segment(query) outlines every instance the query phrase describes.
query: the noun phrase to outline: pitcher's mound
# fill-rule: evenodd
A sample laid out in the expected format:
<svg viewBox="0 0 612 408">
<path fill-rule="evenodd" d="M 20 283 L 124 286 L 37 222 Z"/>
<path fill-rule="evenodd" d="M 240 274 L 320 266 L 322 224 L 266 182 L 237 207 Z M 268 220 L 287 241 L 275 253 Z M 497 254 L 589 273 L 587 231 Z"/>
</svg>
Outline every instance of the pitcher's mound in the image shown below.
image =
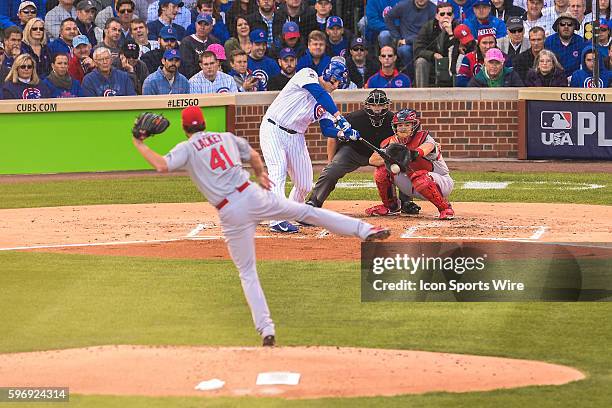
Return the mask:
<svg viewBox="0 0 612 408">
<path fill-rule="evenodd" d="M 352 397 L 383 396 L 440 391 L 459 392 L 479 391 L 535 385 L 559 385 L 585 378 L 581 372 L 573 368 L 541 362 L 491 357 L 415 351 L 326 347 L 241 348 L 237 347 L 152 347 L 123 345 L 0 355 L 0 384 L 15 386 L 46 386 L 69 387 L 70 392 L 79 394 L 165 396 L 272 396 L 290 398 Z M 254 383 L 259 372 L 288 371 L 300 373 L 302 378 L 297 386 L 258 386 Z M 225 387 L 215 391 L 198 391 L 193 388 L 200 382 L 215 378 L 225 381 Z"/>
</svg>

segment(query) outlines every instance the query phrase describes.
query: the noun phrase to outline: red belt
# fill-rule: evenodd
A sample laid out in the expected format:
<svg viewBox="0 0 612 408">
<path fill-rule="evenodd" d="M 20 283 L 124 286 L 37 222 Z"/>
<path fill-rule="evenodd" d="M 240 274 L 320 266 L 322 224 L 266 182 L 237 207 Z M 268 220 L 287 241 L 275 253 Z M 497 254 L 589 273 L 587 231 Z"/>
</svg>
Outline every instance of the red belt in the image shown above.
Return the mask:
<svg viewBox="0 0 612 408">
<path fill-rule="evenodd" d="M 217 210 L 219 210 L 223 208 L 229 202 L 227 198 L 225 198 L 215 206 Z M 236 188 L 237 191 L 240 192 L 244 191 L 250 184 L 250 183 L 251 182 L 247 181 L 246 182 Z"/>
</svg>

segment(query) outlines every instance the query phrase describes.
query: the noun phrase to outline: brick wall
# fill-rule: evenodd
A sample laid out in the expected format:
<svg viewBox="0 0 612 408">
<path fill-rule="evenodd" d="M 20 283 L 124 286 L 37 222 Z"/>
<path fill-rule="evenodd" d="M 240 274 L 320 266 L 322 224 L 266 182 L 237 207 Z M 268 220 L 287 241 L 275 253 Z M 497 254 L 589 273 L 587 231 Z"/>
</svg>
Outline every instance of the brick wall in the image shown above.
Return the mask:
<svg viewBox="0 0 612 408">
<path fill-rule="evenodd" d="M 452 158 L 516 158 L 518 151 L 518 100 L 495 101 L 491 100 L 453 100 L 450 90 L 445 92 L 449 100 L 418 101 L 413 97 L 405 101 L 399 101 L 396 95 L 392 108 L 396 111 L 406 106 L 421 111 L 423 127 L 433 132 L 442 147 L 445 157 Z M 247 138 L 252 145 L 259 149 L 258 134 L 261 120 L 270 101 L 263 105 L 239 105 L 235 107 L 235 131 L 237 135 Z M 318 124 L 309 127 L 306 137 L 308 148 L 314 162 L 326 160 L 326 141 L 321 135 Z M 362 108 L 363 104 L 359 102 L 342 102 L 334 95 L 340 111 L 346 113 Z M 350 98 L 363 101 L 364 98 Z M 444 96 L 437 95 L 436 100 Z"/>
</svg>

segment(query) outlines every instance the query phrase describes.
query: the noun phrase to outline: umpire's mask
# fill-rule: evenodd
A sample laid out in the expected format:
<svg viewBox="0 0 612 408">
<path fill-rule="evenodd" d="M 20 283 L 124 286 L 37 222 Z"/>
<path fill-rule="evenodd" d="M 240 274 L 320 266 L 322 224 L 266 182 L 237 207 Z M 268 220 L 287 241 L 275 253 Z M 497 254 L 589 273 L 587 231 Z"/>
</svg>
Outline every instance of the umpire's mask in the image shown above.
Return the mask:
<svg viewBox="0 0 612 408">
<path fill-rule="evenodd" d="M 386 93 L 384 91 L 377 89 L 373 89 L 369 94 L 365 101 L 365 110 L 369 117 L 371 122 L 374 127 L 378 127 L 382 126 L 385 116 L 389 109 L 391 101 L 387 97 Z"/>
</svg>

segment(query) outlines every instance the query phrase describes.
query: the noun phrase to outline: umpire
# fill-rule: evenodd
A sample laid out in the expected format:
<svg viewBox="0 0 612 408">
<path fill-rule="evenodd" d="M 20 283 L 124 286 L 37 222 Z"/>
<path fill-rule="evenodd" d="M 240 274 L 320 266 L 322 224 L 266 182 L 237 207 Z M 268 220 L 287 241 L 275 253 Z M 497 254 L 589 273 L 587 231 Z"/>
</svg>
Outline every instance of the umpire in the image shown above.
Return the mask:
<svg viewBox="0 0 612 408">
<path fill-rule="evenodd" d="M 357 141 L 339 142 L 330 138 L 328 142 L 328 156 L 331 160 L 328 165 L 324 168 L 313 189 L 307 204 L 317 207 L 321 207 L 335 187 L 339 179 L 361 167 L 369 165 L 369 159 L 372 154 L 372 150 L 364 144 Z M 362 138 L 366 139 L 379 148 L 381 142 L 394 134 L 392 126 L 393 113 L 389 110 L 391 102 L 384 91 L 375 88 L 369 94 L 365 102 L 364 109 L 349 113 L 346 118 L 353 128 L 359 132 Z"/>
</svg>

